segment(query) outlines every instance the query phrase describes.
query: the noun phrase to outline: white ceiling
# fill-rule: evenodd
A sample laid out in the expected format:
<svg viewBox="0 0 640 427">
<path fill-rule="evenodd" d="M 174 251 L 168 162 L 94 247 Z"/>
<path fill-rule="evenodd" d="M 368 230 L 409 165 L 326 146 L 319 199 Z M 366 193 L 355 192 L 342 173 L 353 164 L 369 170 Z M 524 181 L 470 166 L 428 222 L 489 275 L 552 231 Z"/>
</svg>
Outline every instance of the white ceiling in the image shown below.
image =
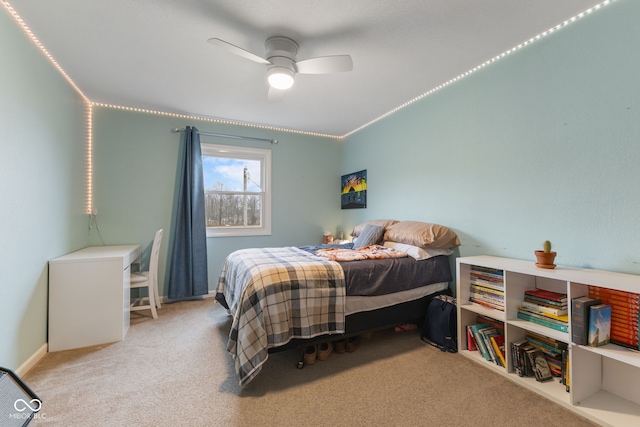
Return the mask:
<svg viewBox="0 0 640 427">
<path fill-rule="evenodd" d="M 97 103 L 224 119 L 315 133 L 343 136 L 410 100 L 596 5 L 603 0 L 175 0 L 9 0 L 10 5 L 90 101 Z M 355 66 L 352 72 L 327 75 L 297 75 L 295 85 L 281 102 L 267 102 L 266 67 L 236 56 L 207 42 L 213 36 L 263 56 L 265 39 L 276 35 L 291 37 L 300 45 L 297 60 L 320 56 L 350 54 Z"/>
</svg>

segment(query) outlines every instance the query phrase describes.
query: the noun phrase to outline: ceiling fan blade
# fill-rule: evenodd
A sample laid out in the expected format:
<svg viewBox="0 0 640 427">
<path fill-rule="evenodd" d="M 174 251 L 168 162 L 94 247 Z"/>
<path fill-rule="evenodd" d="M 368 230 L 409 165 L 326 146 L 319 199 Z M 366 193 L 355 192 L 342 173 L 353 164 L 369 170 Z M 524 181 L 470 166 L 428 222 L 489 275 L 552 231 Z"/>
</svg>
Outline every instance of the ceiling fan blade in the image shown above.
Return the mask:
<svg viewBox="0 0 640 427">
<path fill-rule="evenodd" d="M 313 58 L 297 62 L 295 63 L 298 73 L 303 74 L 325 74 L 352 71 L 353 67 L 353 63 L 352 58 L 348 55 L 337 55 L 335 56 L 330 56 Z"/>
<path fill-rule="evenodd" d="M 268 101 L 271 102 L 277 102 L 283 99 L 286 91 L 287 90 L 277 89 L 271 86 L 269 86 L 268 97 Z"/>
<path fill-rule="evenodd" d="M 212 44 L 244 58 L 262 64 L 270 64 L 270 62 L 263 58 L 248 51 L 227 42 L 217 38 L 211 38 L 206 41 Z"/>
</svg>

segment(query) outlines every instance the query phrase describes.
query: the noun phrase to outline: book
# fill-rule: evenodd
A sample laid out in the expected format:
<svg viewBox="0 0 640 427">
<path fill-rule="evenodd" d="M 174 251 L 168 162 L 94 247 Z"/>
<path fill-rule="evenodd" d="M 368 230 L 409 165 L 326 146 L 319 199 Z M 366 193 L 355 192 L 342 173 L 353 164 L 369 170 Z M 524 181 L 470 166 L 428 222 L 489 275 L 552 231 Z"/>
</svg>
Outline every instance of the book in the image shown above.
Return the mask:
<svg viewBox="0 0 640 427">
<path fill-rule="evenodd" d="M 522 306 L 531 310 L 542 313 L 546 313 L 558 316 L 564 315 L 568 315 L 568 307 L 563 308 L 559 306 L 552 306 L 544 304 L 539 302 L 534 302 L 526 299 L 522 302 Z"/>
<path fill-rule="evenodd" d="M 472 296 L 469 299 L 470 302 L 489 308 L 501 311 L 504 311 L 504 304 L 498 304 L 479 299 Z"/>
<path fill-rule="evenodd" d="M 565 371 L 564 380 L 565 388 L 567 392 L 570 392 L 570 358 L 567 350 L 565 354 L 565 368 L 564 373 Z"/>
<path fill-rule="evenodd" d="M 560 322 L 556 323 L 553 319 L 544 319 L 543 316 L 536 317 L 535 315 L 525 311 L 518 310 L 517 317 L 520 319 L 525 320 L 547 327 L 564 332 L 568 332 L 568 324 Z"/>
<path fill-rule="evenodd" d="M 517 374 L 522 377 L 526 376 L 526 364 L 524 358 L 524 352 L 523 348 L 529 345 L 527 339 L 520 339 L 522 340 L 515 341 L 511 343 L 511 359 L 513 367 Z"/>
<path fill-rule="evenodd" d="M 635 314 L 640 311 L 637 305 L 621 302 L 603 297 L 599 299 L 601 299 L 603 303 L 610 305 L 617 311 L 621 313 L 631 314 Z"/>
<path fill-rule="evenodd" d="M 494 282 L 472 277 L 470 280 L 470 284 L 473 285 L 481 286 L 492 289 L 500 291 L 504 291 L 504 285 L 501 283 Z"/>
<path fill-rule="evenodd" d="M 477 351 L 478 349 L 472 332 L 471 331 L 471 326 L 467 324 L 466 328 L 467 332 L 467 350 L 472 351 Z"/>
<path fill-rule="evenodd" d="M 505 358 L 505 351 L 504 336 L 500 334 L 496 334 L 498 335 L 491 336 L 490 340 L 497 356 L 500 362 L 501 366 L 505 367 L 507 366 Z"/>
<path fill-rule="evenodd" d="M 530 295 L 525 295 L 524 300 L 534 302 L 551 307 L 567 308 L 568 305 L 567 302 L 559 302 L 537 297 Z"/>
<path fill-rule="evenodd" d="M 552 317 L 547 315 L 543 313 L 537 313 L 523 307 L 519 306 L 518 309 L 519 312 L 527 313 L 528 315 L 550 322 L 555 323 L 553 324 L 563 325 L 563 326 L 568 324 L 568 316 L 564 316 L 557 318 Z"/>
<path fill-rule="evenodd" d="M 537 381 L 542 382 L 546 381 L 552 378 L 552 375 L 548 364 L 542 352 L 538 349 L 534 348 L 534 349 L 527 350 L 527 355 L 531 364 L 535 377 Z"/>
<path fill-rule="evenodd" d="M 640 294 L 631 292 L 624 291 L 605 288 L 590 286 L 589 291 L 590 297 L 591 294 L 596 295 L 600 297 L 606 297 L 619 300 L 626 301 L 636 302 L 636 303 L 640 301 Z"/>
<path fill-rule="evenodd" d="M 485 359 L 490 360 L 490 356 L 488 355 L 488 351 L 481 336 L 479 334 L 479 330 L 491 326 L 487 323 L 481 323 L 479 324 L 471 325 L 470 328 L 475 339 L 475 342 L 480 353 Z"/>
<path fill-rule="evenodd" d="M 561 360 L 561 368 L 560 383 L 564 385 L 567 392 L 571 391 L 570 390 L 569 371 L 569 350 L 565 349 L 562 353 Z"/>
<path fill-rule="evenodd" d="M 498 333 L 496 329 L 490 326 L 479 330 L 479 333 L 484 341 L 484 344 L 487 350 L 489 357 L 489 361 L 496 363 L 497 357 L 490 340 L 490 337 Z"/>
<path fill-rule="evenodd" d="M 502 281 L 504 277 L 504 270 L 487 267 L 472 265 L 471 268 L 471 274 L 480 276 L 487 277 Z"/>
<path fill-rule="evenodd" d="M 481 285 L 471 284 L 470 286 L 470 290 L 472 293 L 485 294 L 497 298 L 504 299 L 504 290 L 499 290 L 488 287 Z"/>
<path fill-rule="evenodd" d="M 526 339 L 533 339 L 544 343 L 551 348 L 560 349 L 564 349 L 568 348 L 568 344 L 564 342 L 542 335 L 532 331 L 526 331 L 525 334 Z"/>
<path fill-rule="evenodd" d="M 638 313 L 634 314 L 620 313 L 612 305 L 612 322 L 614 319 L 623 324 L 629 325 L 635 329 L 638 325 Z"/>
<path fill-rule="evenodd" d="M 572 299 L 571 316 L 572 340 L 573 343 L 581 345 L 586 345 L 588 341 L 589 309 L 592 305 L 601 304 L 600 300 L 584 296 L 582 297 Z"/>
<path fill-rule="evenodd" d="M 563 293 L 557 292 L 537 288 L 533 290 L 529 290 L 525 291 L 525 295 L 528 295 L 533 297 L 540 298 L 551 301 L 567 303 L 567 294 Z"/>
<path fill-rule="evenodd" d="M 478 314 L 476 318 L 477 323 L 487 323 L 498 330 L 505 332 L 504 331 L 504 323 L 498 320 L 479 314 Z"/>
<path fill-rule="evenodd" d="M 536 339 L 532 337 L 528 336 L 527 339 L 530 344 L 538 348 L 551 358 L 557 358 L 561 355 L 562 347 L 554 347 L 543 341 Z"/>
<path fill-rule="evenodd" d="M 604 304 L 597 304 L 590 307 L 589 321 L 588 342 L 588 346 L 600 346 L 608 344 L 610 341 L 611 319 L 611 306 Z"/>
<path fill-rule="evenodd" d="M 517 309 L 533 314 L 537 316 L 541 316 L 543 318 L 553 319 L 553 320 L 565 323 L 568 323 L 569 317 L 568 319 L 568 314 L 562 315 L 556 315 L 544 312 L 535 311 L 535 310 L 527 307 L 521 306 Z"/>
</svg>

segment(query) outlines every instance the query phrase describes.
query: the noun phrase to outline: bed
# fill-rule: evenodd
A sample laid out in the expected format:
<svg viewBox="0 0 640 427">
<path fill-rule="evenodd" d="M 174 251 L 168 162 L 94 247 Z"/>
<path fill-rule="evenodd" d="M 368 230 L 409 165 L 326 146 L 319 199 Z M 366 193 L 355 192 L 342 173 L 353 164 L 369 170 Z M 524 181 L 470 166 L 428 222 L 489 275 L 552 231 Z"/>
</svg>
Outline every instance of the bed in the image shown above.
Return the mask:
<svg viewBox="0 0 640 427">
<path fill-rule="evenodd" d="M 238 250 L 229 255 L 224 263 L 216 291 L 216 300 L 222 304 L 233 318 L 227 349 L 234 359 L 240 385 L 248 384 L 257 375 L 271 352 L 303 346 L 323 341 L 336 340 L 363 333 L 408 323 L 419 323 L 423 321 L 428 302 L 436 295 L 449 292 L 449 283 L 452 279 L 449 256 L 459 241 L 455 233 L 443 226 L 412 221 L 374 220 L 357 226 L 352 232 L 355 242 L 345 245 L 334 245 L 270 248 L 254 248 Z"/>
</svg>

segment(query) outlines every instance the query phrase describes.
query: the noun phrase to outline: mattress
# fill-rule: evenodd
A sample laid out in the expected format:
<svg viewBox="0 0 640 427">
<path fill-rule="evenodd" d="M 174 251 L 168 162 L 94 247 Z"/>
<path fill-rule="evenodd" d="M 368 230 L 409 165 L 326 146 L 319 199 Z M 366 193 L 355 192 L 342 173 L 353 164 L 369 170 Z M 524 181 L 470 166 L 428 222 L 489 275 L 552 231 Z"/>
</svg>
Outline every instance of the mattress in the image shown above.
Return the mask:
<svg viewBox="0 0 640 427">
<path fill-rule="evenodd" d="M 408 301 L 412 301 L 434 293 L 446 290 L 448 287 L 448 282 L 440 282 L 398 292 L 381 295 L 369 296 L 347 296 L 345 300 L 345 316 L 366 311 L 372 311 L 391 306 Z"/>
</svg>

